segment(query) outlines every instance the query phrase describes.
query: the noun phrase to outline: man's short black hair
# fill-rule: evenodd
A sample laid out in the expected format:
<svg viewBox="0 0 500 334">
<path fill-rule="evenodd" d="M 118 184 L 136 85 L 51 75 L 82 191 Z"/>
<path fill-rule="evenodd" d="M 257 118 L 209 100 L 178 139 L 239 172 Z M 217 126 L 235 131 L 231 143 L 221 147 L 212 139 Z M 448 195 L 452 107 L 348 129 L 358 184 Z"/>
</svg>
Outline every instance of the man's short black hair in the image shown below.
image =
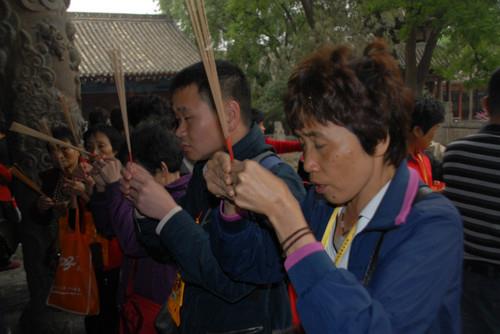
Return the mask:
<svg viewBox="0 0 500 334">
<path fill-rule="evenodd" d="M 222 93 L 224 99 L 232 98 L 240 104 L 241 116 L 245 125 L 250 126 L 252 121 L 251 108 L 251 94 L 248 82 L 242 70 L 235 65 L 227 61 L 217 60 L 216 65 Z M 211 92 L 207 76 L 202 63 L 200 62 L 189 66 L 180 71 L 173 79 L 170 88 L 170 94 L 171 96 L 178 90 L 186 87 L 192 84 L 196 84 L 200 95 L 209 105 L 214 112 L 215 110 L 215 104 Z"/>
<path fill-rule="evenodd" d="M 498 68 L 492 75 L 489 82 L 488 89 L 488 100 L 489 112 L 491 116 L 500 116 L 500 68 Z"/>
<path fill-rule="evenodd" d="M 424 134 L 425 134 L 433 127 L 437 124 L 442 123 L 445 118 L 445 113 L 443 105 L 440 101 L 430 97 L 418 97 L 415 102 L 414 110 L 412 113 L 412 118 L 411 129 L 417 126 L 421 128 Z"/>
<path fill-rule="evenodd" d="M 170 173 L 179 171 L 182 163 L 183 157 L 182 151 L 179 140 L 176 136 L 174 132 L 166 128 L 160 123 L 153 120 L 149 120 L 140 123 L 134 130 L 131 135 L 132 141 L 132 151 L 137 162 L 146 168 L 150 173 L 154 174 L 157 170 L 161 168 L 161 162 L 165 162 Z"/>
</svg>

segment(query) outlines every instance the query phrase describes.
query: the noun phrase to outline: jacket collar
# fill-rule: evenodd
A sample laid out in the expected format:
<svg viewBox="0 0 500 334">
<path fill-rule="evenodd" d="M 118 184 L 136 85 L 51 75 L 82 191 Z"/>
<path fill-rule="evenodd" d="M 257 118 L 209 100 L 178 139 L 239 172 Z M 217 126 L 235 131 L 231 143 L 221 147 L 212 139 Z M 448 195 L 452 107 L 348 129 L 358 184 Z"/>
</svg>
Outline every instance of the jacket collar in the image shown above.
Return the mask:
<svg viewBox="0 0 500 334">
<path fill-rule="evenodd" d="M 164 187 L 169 191 L 176 191 L 180 189 L 184 189 L 189 182 L 191 178 L 191 174 L 185 174 L 175 181 L 168 184 Z"/>
<path fill-rule="evenodd" d="M 203 174 L 203 169 L 208 160 L 203 160 L 195 163 L 192 173 L 191 179 L 185 196 L 182 201 L 182 205 L 190 214 L 194 216 L 198 215 L 200 211 L 204 212 L 209 207 L 214 207 L 219 204 L 220 200 L 211 194 L 208 190 Z M 240 160 L 251 159 L 264 151 L 269 149 L 269 145 L 265 144 L 265 139 L 259 127 L 254 123 L 247 134 L 233 146 L 233 151 L 236 159 Z"/>
<path fill-rule="evenodd" d="M 405 159 L 397 169 L 395 174 L 387 191 L 372 219 L 364 231 L 384 230 L 388 230 L 396 228 L 400 225 L 405 223 L 407 217 L 410 211 L 419 186 L 419 178 L 417 173 L 412 169 L 408 169 L 406 160 Z"/>
<path fill-rule="evenodd" d="M 252 125 L 248 133 L 240 140 L 233 146 L 233 151 L 236 159 L 241 160 L 250 159 L 256 156 L 265 151 L 270 149 L 270 146 L 265 143 L 265 138 L 262 132 L 258 126 L 253 122 Z"/>
</svg>

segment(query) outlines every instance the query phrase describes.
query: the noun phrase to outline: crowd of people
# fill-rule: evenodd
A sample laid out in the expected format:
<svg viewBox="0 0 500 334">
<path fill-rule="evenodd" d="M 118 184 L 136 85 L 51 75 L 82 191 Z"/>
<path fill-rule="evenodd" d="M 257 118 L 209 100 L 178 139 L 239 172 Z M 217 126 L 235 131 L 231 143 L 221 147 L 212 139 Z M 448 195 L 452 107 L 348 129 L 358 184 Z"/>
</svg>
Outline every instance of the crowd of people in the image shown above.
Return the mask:
<svg viewBox="0 0 500 334">
<path fill-rule="evenodd" d="M 95 109 L 88 117 L 88 127 L 80 140 L 67 125 L 50 128 L 50 136 L 91 152 L 88 156 L 69 146 L 47 145 L 54 167 L 40 173 L 41 193 L 32 207 L 18 210 L 7 183 L 12 179 L 5 161 L 0 167 L 0 204 L 22 218 L 23 209 L 36 214 L 47 241 L 38 246 L 27 270 L 29 287 L 46 300 L 51 291 L 51 280 L 61 263 L 60 244 L 66 231 L 80 230 L 91 237 L 89 247 L 99 298 L 99 313 L 85 315 L 86 333 L 233 333 L 495 333 L 500 331 L 498 292 L 500 273 L 500 196 L 500 69 L 492 74 L 484 104 L 491 120 L 479 133 L 448 144 L 443 162 L 427 150 L 445 115 L 443 104 L 431 97 L 418 97 L 404 85 L 398 64 L 383 41 L 375 39 L 358 57 L 347 46 L 323 46 L 294 67 L 284 97 L 284 111 L 289 127 L 298 139 L 281 141 L 264 136 L 263 113 L 253 108 L 249 83 L 242 70 L 228 61 L 215 61 L 224 101 L 225 125 L 232 140 L 234 157 L 229 155 L 202 62 L 180 70 L 170 82 L 168 103 L 158 96 L 136 97 L 128 101 L 132 152 L 128 152 L 119 110 Z M 289 151 L 302 151 L 300 175 L 278 155 Z M 43 285 L 33 283 L 33 277 L 42 273 L 48 277 Z M 0 264 L 5 268 L 16 267 L 6 257 Z"/>
</svg>

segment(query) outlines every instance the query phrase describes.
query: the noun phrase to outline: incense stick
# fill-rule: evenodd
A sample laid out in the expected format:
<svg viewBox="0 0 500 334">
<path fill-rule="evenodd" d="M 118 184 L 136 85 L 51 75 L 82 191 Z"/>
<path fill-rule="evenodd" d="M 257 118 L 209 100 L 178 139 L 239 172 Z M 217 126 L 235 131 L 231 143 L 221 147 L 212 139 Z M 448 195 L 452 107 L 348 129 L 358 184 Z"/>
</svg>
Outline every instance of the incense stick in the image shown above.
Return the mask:
<svg viewBox="0 0 500 334">
<path fill-rule="evenodd" d="M 45 134 L 23 125 L 13 121 L 9 130 L 17 133 L 26 135 L 57 145 L 70 148 L 76 150 L 80 152 L 88 155 L 92 155 L 91 153 L 83 149 L 68 143 Z"/>
<path fill-rule="evenodd" d="M 204 0 L 186 0 L 186 4 L 191 21 L 198 46 L 200 55 L 205 69 L 214 101 L 220 124 L 231 159 L 233 159 L 232 145 L 231 140 L 227 126 L 222 95 L 215 60 L 210 33 L 208 27 L 207 19 L 204 7 Z"/>
<path fill-rule="evenodd" d="M 45 195 L 34 181 L 24 174 L 15 166 L 14 166 L 10 168 L 12 175 L 16 177 L 30 188 L 36 192 L 40 195 L 44 196 Z"/>
<path fill-rule="evenodd" d="M 112 63 L 116 87 L 119 99 L 119 103 L 123 122 L 125 135 L 129 156 L 129 160 L 132 161 L 132 154 L 130 136 L 127 110 L 125 88 L 125 80 L 123 70 L 123 66 L 122 62 L 121 53 L 119 49 L 114 49 L 110 51 L 110 56 Z"/>
</svg>

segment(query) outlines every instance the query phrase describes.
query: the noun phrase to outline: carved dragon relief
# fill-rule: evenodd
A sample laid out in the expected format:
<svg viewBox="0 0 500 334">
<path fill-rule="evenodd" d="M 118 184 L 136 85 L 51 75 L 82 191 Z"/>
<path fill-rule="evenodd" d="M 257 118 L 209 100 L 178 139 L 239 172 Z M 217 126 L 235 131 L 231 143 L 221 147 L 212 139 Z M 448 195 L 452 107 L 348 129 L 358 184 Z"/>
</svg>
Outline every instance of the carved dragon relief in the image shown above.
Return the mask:
<svg viewBox="0 0 500 334">
<path fill-rule="evenodd" d="M 0 41 L 5 34 L 4 30 L 14 31 L 16 43 L 10 43 L 12 50 L 5 51 L 0 46 L 0 66 L 3 59 L 7 58 L 6 63 L 12 64 L 13 72 L 9 77 L 0 67 L 0 73 L 10 85 L 11 96 L 10 103 L 3 104 L 10 107 L 10 114 L 6 115 L 8 121 L 13 120 L 37 129 L 41 119 L 45 118 L 51 126 L 65 123 L 62 110 L 61 95 L 65 98 L 75 124 L 81 129 L 84 124 L 79 105 L 81 99 L 78 73 L 79 55 L 73 45 L 74 28 L 65 16 L 64 12 L 69 1 L 59 0 L 10 0 L 10 3 L 16 2 L 18 12 L 10 11 L 19 20 L 28 20 L 29 24 L 13 26 L 4 15 L 0 17 Z M 13 160 L 23 168 L 32 178 L 37 179 L 39 171 L 49 168 L 51 163 L 44 143 L 32 138 L 16 135 L 10 135 L 9 141 Z M 9 7 L 8 0 L 0 0 L 0 6 Z M 2 30 L 6 25 L 9 29 Z M 5 52 L 11 55 L 4 56 Z"/>
</svg>

